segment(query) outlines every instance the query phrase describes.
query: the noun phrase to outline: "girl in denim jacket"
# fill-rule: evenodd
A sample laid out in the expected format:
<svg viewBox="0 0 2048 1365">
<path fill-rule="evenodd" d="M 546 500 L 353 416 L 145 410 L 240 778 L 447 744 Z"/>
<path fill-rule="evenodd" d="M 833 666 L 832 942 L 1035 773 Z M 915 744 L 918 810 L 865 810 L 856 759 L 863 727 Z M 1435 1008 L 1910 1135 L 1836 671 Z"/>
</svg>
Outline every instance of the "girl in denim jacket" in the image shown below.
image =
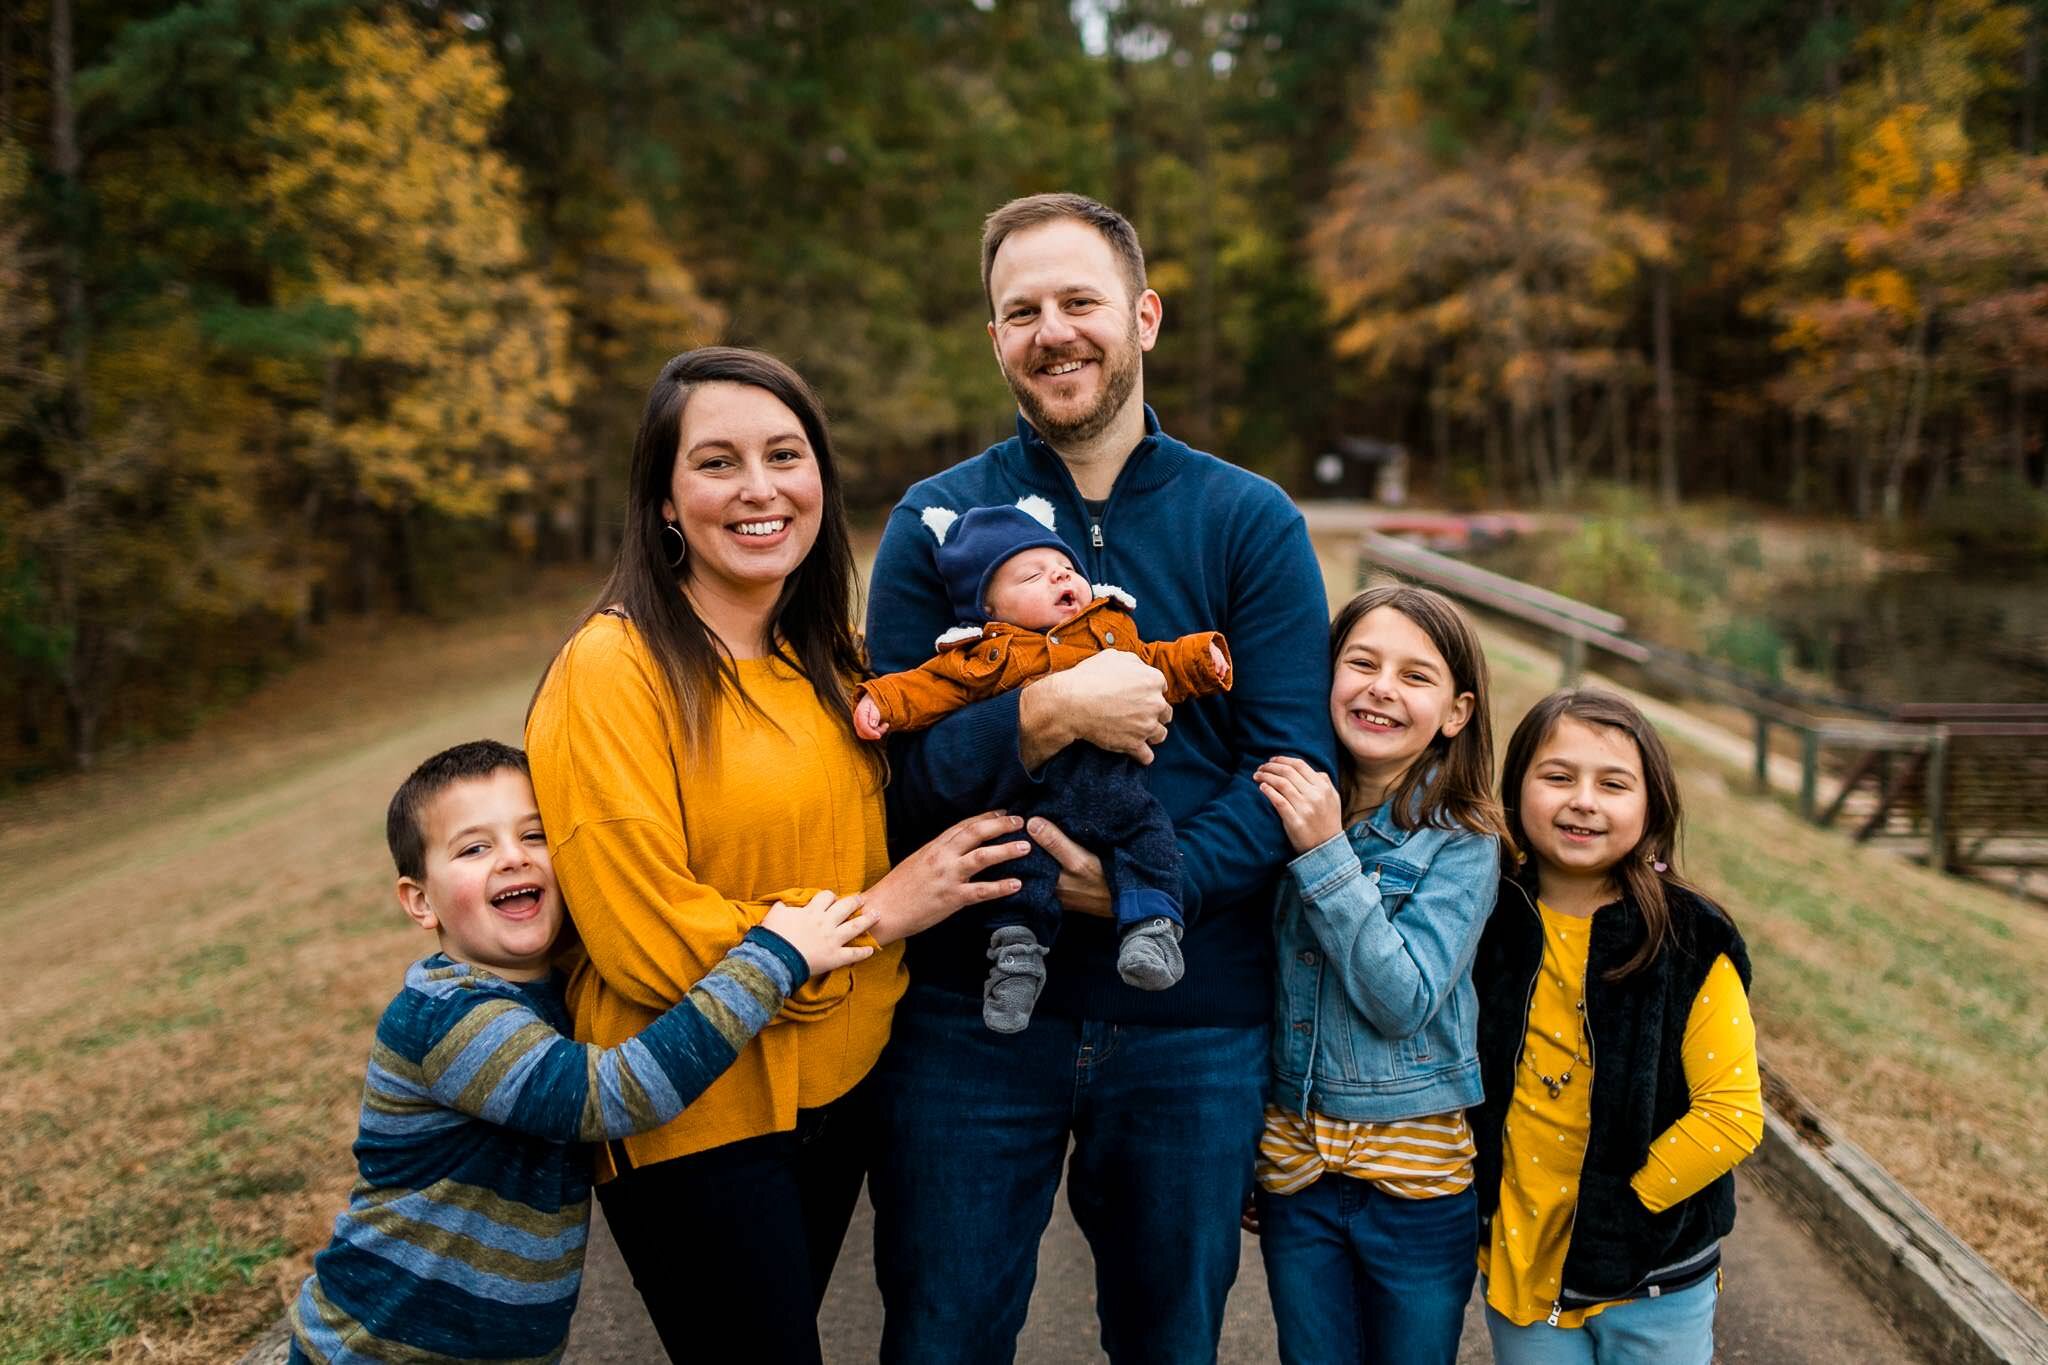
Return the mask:
<svg viewBox="0 0 2048 1365">
<path fill-rule="evenodd" d="M 1398 583 L 1354 597 L 1333 622 L 1331 716 L 1341 746 L 1339 783 L 1292 757 L 1274 758 L 1255 773 L 1295 849 L 1277 908 L 1278 984 L 1270 1102 L 1260 1147 L 1255 1202 L 1283 1362 L 1453 1363 L 1476 1270 L 1478 1236 L 1473 1141 L 1463 1111 L 1481 1098 L 1471 964 L 1497 889 L 1502 819 L 1490 792 L 1493 760 L 1484 655 L 1469 623 L 1447 598 Z"/>
</svg>

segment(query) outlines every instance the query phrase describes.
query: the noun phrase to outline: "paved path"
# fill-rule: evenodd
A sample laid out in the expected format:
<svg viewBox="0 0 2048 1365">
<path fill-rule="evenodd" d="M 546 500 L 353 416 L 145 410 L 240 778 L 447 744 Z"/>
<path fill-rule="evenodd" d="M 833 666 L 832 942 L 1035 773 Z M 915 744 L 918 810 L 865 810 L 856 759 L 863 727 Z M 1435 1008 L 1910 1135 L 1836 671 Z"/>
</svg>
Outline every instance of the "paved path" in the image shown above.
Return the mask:
<svg viewBox="0 0 2048 1365">
<path fill-rule="evenodd" d="M 1797 1224 L 1745 1177 L 1738 1176 L 1739 1227 L 1726 1245 L 1727 1287 L 1718 1315 L 1719 1361 L 1747 1365 L 1925 1365 L 1884 1323 L 1878 1311 L 1839 1274 Z M 1037 1282 L 1017 1357 L 1021 1365 L 1072 1365 L 1104 1359 L 1096 1342 L 1092 1266 L 1084 1241 L 1061 1200 L 1041 1247 Z M 568 1365 L 631 1365 L 662 1360 L 661 1350 L 600 1216 L 594 1226 L 584 1290 L 567 1357 Z M 873 1276 L 870 1211 L 862 1200 L 821 1318 L 827 1365 L 863 1365 L 876 1359 L 883 1315 Z M 1220 1355 L 1221 1365 L 1255 1365 L 1275 1359 L 1270 1308 L 1255 1239 L 1247 1237 L 1238 1282 L 1229 1302 Z M 1492 1358 L 1476 1309 L 1469 1315 L 1459 1365 L 1482 1365 Z"/>
</svg>

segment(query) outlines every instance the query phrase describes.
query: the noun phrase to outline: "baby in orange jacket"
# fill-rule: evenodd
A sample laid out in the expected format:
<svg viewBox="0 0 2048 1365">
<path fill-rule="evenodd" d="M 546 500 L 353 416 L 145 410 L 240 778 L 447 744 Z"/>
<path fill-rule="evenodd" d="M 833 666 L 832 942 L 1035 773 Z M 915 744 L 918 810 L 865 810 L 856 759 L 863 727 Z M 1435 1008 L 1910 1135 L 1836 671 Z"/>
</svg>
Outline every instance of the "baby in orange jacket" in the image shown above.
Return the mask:
<svg viewBox="0 0 2048 1365">
<path fill-rule="evenodd" d="M 1219 632 L 1198 632 L 1170 642 L 1145 642 L 1138 637 L 1132 598 L 1115 587 L 1088 585 L 1067 545 L 1052 531 L 1052 508 L 1043 498 L 1030 497 L 1015 506 L 976 508 L 956 517 L 947 509 L 927 509 L 924 520 L 940 541 L 935 557 L 960 625 L 938 637 L 938 654 L 917 668 L 868 680 L 855 691 L 854 722 L 863 740 L 929 726 L 953 711 L 1070 667 L 1105 648 L 1134 653 L 1164 673 L 1170 704 L 1229 689 L 1232 669 L 1226 641 Z M 1135 760 L 1079 742 L 1048 761 L 1026 815 L 1043 816 L 1102 859 L 1121 939 L 1117 968 L 1123 981 L 1143 989 L 1166 989 L 1182 978 L 1180 858 L 1171 823 L 1147 789 Z M 1045 979 L 1043 959 L 1057 932 L 1061 911 L 1055 892 L 1059 867 L 1041 848 L 1001 869 L 1023 881 L 1023 890 L 989 907 L 991 973 L 984 985 L 984 1022 L 999 1033 L 1026 1028 Z"/>
</svg>

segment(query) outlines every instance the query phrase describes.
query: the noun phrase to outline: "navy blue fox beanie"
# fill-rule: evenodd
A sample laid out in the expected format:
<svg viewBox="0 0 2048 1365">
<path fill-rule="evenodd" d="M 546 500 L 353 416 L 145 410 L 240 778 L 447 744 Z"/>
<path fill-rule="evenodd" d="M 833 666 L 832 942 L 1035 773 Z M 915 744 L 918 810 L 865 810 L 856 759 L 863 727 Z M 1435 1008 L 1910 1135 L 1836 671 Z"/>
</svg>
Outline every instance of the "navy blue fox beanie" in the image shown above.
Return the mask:
<svg viewBox="0 0 2048 1365">
<path fill-rule="evenodd" d="M 957 619 L 964 623 L 986 622 L 985 599 L 991 579 L 1004 562 L 1027 550 L 1044 547 L 1059 550 L 1078 568 L 1080 561 L 1072 549 L 1053 530 L 1053 509 L 1046 499 L 1034 496 L 1021 499 L 1017 505 L 973 508 L 961 515 L 944 508 L 927 508 L 920 518 L 940 541 L 935 557 Z"/>
</svg>

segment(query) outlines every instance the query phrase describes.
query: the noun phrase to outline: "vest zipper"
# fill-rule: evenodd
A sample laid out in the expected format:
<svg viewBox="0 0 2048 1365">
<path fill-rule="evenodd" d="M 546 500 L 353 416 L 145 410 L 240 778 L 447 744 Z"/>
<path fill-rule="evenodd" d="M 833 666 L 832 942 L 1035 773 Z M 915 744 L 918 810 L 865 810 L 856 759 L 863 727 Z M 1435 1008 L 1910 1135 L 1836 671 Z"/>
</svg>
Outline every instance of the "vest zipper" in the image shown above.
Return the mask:
<svg viewBox="0 0 2048 1365">
<path fill-rule="evenodd" d="M 1105 543 L 1100 519 L 1091 518 L 1092 546 L 1098 550 L 1102 549 Z"/>
<path fill-rule="evenodd" d="M 1589 1142 L 1590 1136 L 1592 1086 L 1597 1082 L 1598 1071 L 1594 1064 L 1594 1040 L 1592 1031 L 1590 1009 L 1586 1009 L 1582 1022 L 1586 1051 L 1586 1064 L 1595 1074 L 1586 1084 L 1589 1109 Z M 1513 1075 L 1519 1078 L 1526 1045 L 1528 1012 L 1533 1003 L 1533 996 L 1541 974 L 1541 951 L 1525 1000 L 1523 1038 L 1517 1048 Z M 1552 1302 L 1546 1325 L 1557 1327 L 1561 1314 L 1563 1261 L 1559 1262 L 1559 1292 Z M 1541 915 L 1525 888 L 1511 880 L 1510 884 L 1516 886 L 1531 914 L 1537 917 L 1540 941 L 1543 929 Z M 1572 1235 L 1575 1230 L 1579 1201 L 1575 1200 L 1568 1226 L 1564 1252 L 1568 1258 Z M 1592 970 L 1591 953 L 1592 916 L 1587 918 L 1588 950 L 1587 972 Z M 1583 1195 L 1584 1166 L 1582 1162 L 1580 1180 Z"/>
</svg>

